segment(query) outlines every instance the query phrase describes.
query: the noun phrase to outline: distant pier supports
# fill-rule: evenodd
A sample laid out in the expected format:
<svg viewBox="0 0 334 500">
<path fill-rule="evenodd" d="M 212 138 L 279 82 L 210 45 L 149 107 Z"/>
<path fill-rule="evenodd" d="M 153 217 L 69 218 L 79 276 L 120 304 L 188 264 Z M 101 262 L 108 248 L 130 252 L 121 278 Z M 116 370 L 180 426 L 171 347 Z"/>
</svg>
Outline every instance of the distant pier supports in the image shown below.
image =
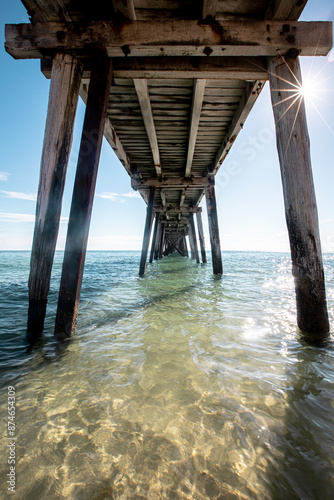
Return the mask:
<svg viewBox="0 0 334 500">
<path fill-rule="evenodd" d="M 192 258 L 194 258 L 198 264 L 200 262 L 199 257 L 197 241 L 195 228 L 193 214 L 190 214 L 189 222 L 190 224 L 189 231 L 190 229 L 190 237 L 192 242 L 193 250 L 192 254 L 193 252 Z"/>
<path fill-rule="evenodd" d="M 142 276 L 145 274 L 146 269 L 147 257 L 152 226 L 153 222 L 154 212 L 154 203 L 156 187 L 150 187 L 150 191 L 147 209 L 147 212 L 145 225 L 143 241 L 140 265 L 139 275 Z"/>
<path fill-rule="evenodd" d="M 165 244 L 165 225 L 163 224 L 161 224 L 160 242 L 159 243 L 159 257 L 157 258 L 161 259 L 163 257 L 163 253 Z"/>
<path fill-rule="evenodd" d="M 155 222 L 152 240 L 151 247 L 150 257 L 149 262 L 152 263 L 154 258 L 157 241 L 158 231 L 160 214 L 156 212 L 155 217 Z"/>
<path fill-rule="evenodd" d="M 40 335 L 43 330 L 53 262 L 59 227 L 65 179 L 70 151 L 82 72 L 82 64 L 72 56 L 67 54 L 55 54 L 53 61 L 47 117 L 42 153 L 34 235 L 32 247 L 29 282 L 28 337 L 32 340 Z"/>
<path fill-rule="evenodd" d="M 292 271 L 294 275 L 297 306 L 297 324 L 301 331 L 310 338 L 322 338 L 328 335 L 329 328 L 324 279 L 317 210 L 310 156 L 310 147 L 305 110 L 302 94 L 298 94 L 298 89 L 302 84 L 301 70 L 298 57 L 280 58 L 268 58 L 268 65 L 271 96 L 276 126 L 276 134 L 283 188 L 286 219 L 289 234 L 292 262 Z"/>
<path fill-rule="evenodd" d="M 200 211 L 199 210 L 196 214 L 197 219 L 198 233 L 201 251 L 202 261 L 203 263 L 207 263 L 206 253 L 205 248 L 205 244 L 203 227 L 202 220 L 202 215 Z"/>
<path fill-rule="evenodd" d="M 185 253 L 185 256 L 188 257 L 189 255 L 187 241 L 185 236 L 183 236 L 183 245 Z"/>
<path fill-rule="evenodd" d="M 74 333 L 76 327 L 78 314 L 81 288 L 86 250 L 97 174 L 111 82 L 112 73 L 111 60 L 102 54 L 97 54 L 92 61 L 92 68 L 79 154 L 67 235 L 55 328 L 55 336 L 59 339 L 64 339 Z"/>
<path fill-rule="evenodd" d="M 210 238 L 212 256 L 213 274 L 218 275 L 222 275 L 223 273 L 222 257 L 221 252 L 219 232 L 218 222 L 217 209 L 215 194 L 215 189 L 214 185 L 211 185 L 206 188 L 206 201 L 207 207 Z"/>
</svg>

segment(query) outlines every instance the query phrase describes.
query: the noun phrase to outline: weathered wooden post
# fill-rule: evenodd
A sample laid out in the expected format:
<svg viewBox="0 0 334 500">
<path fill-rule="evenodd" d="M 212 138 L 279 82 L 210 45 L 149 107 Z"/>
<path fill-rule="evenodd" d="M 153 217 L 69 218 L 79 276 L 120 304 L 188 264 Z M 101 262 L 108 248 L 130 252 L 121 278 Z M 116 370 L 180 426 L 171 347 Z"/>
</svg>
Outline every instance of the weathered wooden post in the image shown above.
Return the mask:
<svg viewBox="0 0 334 500">
<path fill-rule="evenodd" d="M 223 273 L 222 257 L 221 252 L 219 232 L 217 210 L 215 194 L 215 189 L 214 185 L 209 185 L 206 189 L 206 201 L 207 207 L 209 228 L 211 248 L 213 270 L 213 274 L 218 275 L 222 275 Z"/>
<path fill-rule="evenodd" d="M 29 283 L 28 337 L 32 341 L 41 334 L 43 330 L 53 262 L 58 234 L 64 187 L 68 162 L 71 146 L 82 72 L 82 63 L 72 56 L 67 54 L 56 54 L 53 59 L 48 108 L 41 162 L 34 234 L 31 257 Z"/>
<path fill-rule="evenodd" d="M 159 212 L 155 214 L 155 222 L 152 240 L 151 247 L 150 257 L 149 262 L 151 263 L 153 262 L 156 245 L 157 241 L 157 237 L 159 222 L 160 215 Z"/>
<path fill-rule="evenodd" d="M 154 260 L 158 260 L 160 257 L 160 244 L 161 240 L 162 226 L 163 226 L 160 220 L 160 216 L 159 219 L 157 234 L 156 242 L 154 252 Z"/>
<path fill-rule="evenodd" d="M 92 68 L 84 122 L 71 207 L 62 273 L 55 328 L 55 337 L 61 340 L 72 335 L 76 328 L 85 257 L 92 209 L 99 161 L 111 82 L 112 73 L 111 60 L 103 54 L 97 54 L 92 61 Z"/>
<path fill-rule="evenodd" d="M 185 256 L 187 257 L 189 256 L 188 247 L 186 237 L 185 235 L 183 238 L 183 240 L 185 251 Z"/>
<path fill-rule="evenodd" d="M 190 232 L 193 244 L 194 258 L 198 264 L 200 262 L 199 257 L 197 241 L 195 228 L 193 215 L 191 212 L 189 220 L 190 224 Z"/>
<path fill-rule="evenodd" d="M 316 201 L 313 180 L 310 153 L 310 146 L 303 97 L 301 91 L 302 79 L 299 59 L 296 53 L 296 57 L 286 57 L 268 58 L 268 66 L 271 96 L 276 127 L 277 146 L 280 164 L 284 198 L 286 220 L 289 234 L 292 262 L 292 272 L 294 277 L 297 307 L 297 325 L 306 336 L 313 338 L 323 338 L 329 333 L 329 323 L 327 309 L 323 268 Z"/>
<path fill-rule="evenodd" d="M 196 215 L 197 219 L 198 233 L 201 251 L 202 261 L 203 263 L 207 263 L 206 253 L 205 248 L 205 244 L 203 227 L 202 220 L 202 216 L 200 211 L 197 211 Z"/>
<path fill-rule="evenodd" d="M 159 246 L 159 258 L 160 260 L 163 256 L 164 247 L 165 243 L 165 224 L 162 224 L 161 231 L 161 236 Z"/>
<path fill-rule="evenodd" d="M 154 214 L 154 204 L 156 187 L 150 187 L 149 199 L 148 202 L 146 218 L 141 256 L 140 265 L 139 275 L 142 276 L 145 274 L 146 269 L 147 257 L 152 226 Z"/>
</svg>

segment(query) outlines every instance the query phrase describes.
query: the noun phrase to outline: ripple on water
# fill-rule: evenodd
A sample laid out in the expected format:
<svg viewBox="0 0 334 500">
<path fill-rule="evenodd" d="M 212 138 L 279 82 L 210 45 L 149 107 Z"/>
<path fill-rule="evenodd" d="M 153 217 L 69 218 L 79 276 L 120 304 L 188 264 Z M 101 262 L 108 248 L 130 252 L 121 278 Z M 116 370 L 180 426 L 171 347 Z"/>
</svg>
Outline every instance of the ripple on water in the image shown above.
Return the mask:
<svg viewBox="0 0 334 500">
<path fill-rule="evenodd" d="M 137 279 L 137 255 L 132 253 L 90 252 L 87 256 L 86 276 L 90 286 L 83 285 L 83 299 L 79 317 L 78 334 L 67 349 L 60 351 L 52 339 L 52 318 L 48 319 L 45 338 L 40 346 L 27 352 L 22 336 L 26 319 L 26 304 L 22 275 L 27 277 L 29 258 L 24 254 L 8 259 L 1 319 L 6 328 L 3 344 L 11 371 L 5 371 L 4 380 L 17 387 L 17 498 L 38 500 L 46 498 L 83 499 L 275 499 L 304 498 L 330 500 L 334 486 L 333 416 L 334 351 L 331 343 L 322 349 L 299 342 L 295 332 L 295 306 L 289 258 L 281 254 L 229 253 L 225 255 L 225 276 L 219 280 L 212 279 L 210 265 L 197 267 L 192 261 L 173 256 L 149 266 L 146 279 Z M 52 281 L 49 314 L 55 314 L 57 283 Z M 0 458 L 1 478 L 7 474 L 6 456 Z M 330 283 L 328 299 L 332 316 L 334 290 Z M 62 256 L 56 255 L 56 274 L 60 272 Z M 333 269 L 334 260 L 325 261 L 326 269 Z M 10 267 L 18 260 L 20 273 Z M 5 404 L 1 404 L 1 415 L 4 419 Z M 3 390 L 1 403 L 5 402 L 6 394 Z"/>
</svg>

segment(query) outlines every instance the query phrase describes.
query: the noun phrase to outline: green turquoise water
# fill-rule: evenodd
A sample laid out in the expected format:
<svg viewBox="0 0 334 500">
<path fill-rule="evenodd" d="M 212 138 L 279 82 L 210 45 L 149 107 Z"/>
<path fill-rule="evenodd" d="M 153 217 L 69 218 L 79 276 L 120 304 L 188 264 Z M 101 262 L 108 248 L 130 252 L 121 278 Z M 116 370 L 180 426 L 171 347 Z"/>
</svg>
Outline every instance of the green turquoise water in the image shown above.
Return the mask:
<svg viewBox="0 0 334 500">
<path fill-rule="evenodd" d="M 28 500 L 51 499 L 273 499 L 332 500 L 334 488 L 334 361 L 333 336 L 320 346 L 309 345 L 299 338 L 295 325 L 295 301 L 289 256 L 284 254 L 228 252 L 223 254 L 224 274 L 222 279 L 213 278 L 211 264 L 197 265 L 191 260 L 174 255 L 149 265 L 145 279 L 138 277 L 139 252 L 91 252 L 87 254 L 77 335 L 65 349 L 57 345 L 52 337 L 62 255 L 56 255 L 44 336 L 39 345 L 29 348 L 25 341 L 29 252 L 0 252 L 1 301 L 0 306 L 0 336 L 2 384 L 0 414 L 3 424 L 0 465 L 2 492 L 6 492 L 7 456 L 7 386 L 14 386 L 16 391 L 16 493 L 13 498 Z M 325 255 L 328 302 L 331 322 L 334 326 L 334 255 Z"/>
</svg>

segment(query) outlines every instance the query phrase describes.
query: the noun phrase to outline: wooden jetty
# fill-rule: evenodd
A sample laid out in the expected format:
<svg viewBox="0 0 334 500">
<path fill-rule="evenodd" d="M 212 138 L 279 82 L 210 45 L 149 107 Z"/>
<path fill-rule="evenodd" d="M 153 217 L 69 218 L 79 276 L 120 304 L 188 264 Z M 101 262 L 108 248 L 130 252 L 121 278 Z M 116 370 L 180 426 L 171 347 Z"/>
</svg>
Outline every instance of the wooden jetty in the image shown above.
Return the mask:
<svg viewBox="0 0 334 500">
<path fill-rule="evenodd" d="M 87 103 L 70 214 L 60 289 L 55 334 L 58 339 L 70 337 L 76 327 L 87 242 L 102 140 L 104 135 L 131 179 L 131 186 L 140 193 L 147 207 L 139 275 L 144 275 L 148 258 L 150 262 L 174 251 L 187 256 L 189 239 L 191 257 L 198 262 L 206 260 L 200 202 L 205 194 L 208 212 L 213 273 L 221 276 L 223 268 L 218 226 L 215 187 L 215 176 L 226 157 L 265 83 L 269 79 L 274 116 L 297 301 L 297 323 L 303 333 L 312 338 L 326 337 L 329 329 L 317 211 L 311 168 L 309 142 L 303 97 L 297 92 L 302 83 L 299 56 L 327 55 L 332 46 L 332 22 L 298 22 L 307 0 L 105 0 L 86 1 L 66 0 L 22 0 L 32 21 L 28 24 L 6 25 L 6 51 L 16 59 L 40 58 L 42 74 L 51 79 L 48 109 L 42 156 L 29 284 L 28 332 L 31 339 L 38 338 L 43 329 L 53 261 L 57 238 L 66 172 L 71 146 L 78 95 Z M 197 243 L 195 217 L 197 222 L 200 250 Z M 292 105 L 291 90 L 298 96 Z"/>
</svg>

